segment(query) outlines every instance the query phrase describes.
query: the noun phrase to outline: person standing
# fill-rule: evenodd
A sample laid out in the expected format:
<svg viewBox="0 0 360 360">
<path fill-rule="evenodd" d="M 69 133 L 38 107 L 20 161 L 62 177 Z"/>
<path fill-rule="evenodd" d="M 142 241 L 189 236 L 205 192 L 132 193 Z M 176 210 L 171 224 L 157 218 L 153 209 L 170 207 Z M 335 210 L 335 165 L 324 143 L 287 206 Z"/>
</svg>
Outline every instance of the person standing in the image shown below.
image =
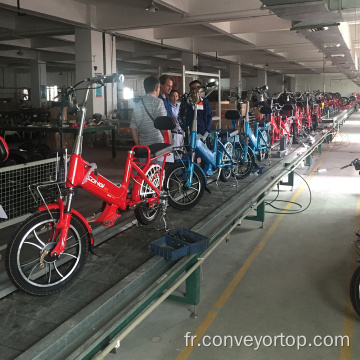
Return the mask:
<svg viewBox="0 0 360 360">
<path fill-rule="evenodd" d="M 172 89 L 169 96 L 169 100 L 172 111 L 172 115 L 176 121 L 177 127 L 176 131 L 177 130 L 181 132 L 182 130 L 178 120 L 179 108 L 180 108 L 178 100 L 179 100 L 179 94 L 177 90 L 173 89 Z"/>
<path fill-rule="evenodd" d="M 202 85 L 199 80 L 195 80 L 189 83 L 190 94 L 192 101 L 197 103 L 197 133 L 203 136 L 211 132 L 211 127 L 213 115 L 211 108 L 210 103 L 206 98 L 202 98 L 199 89 Z M 191 128 L 193 120 L 194 114 L 194 107 L 186 102 L 185 125 Z"/>
<path fill-rule="evenodd" d="M 175 148 L 183 146 L 184 142 L 183 133 L 183 131 L 179 123 L 178 115 L 179 113 L 179 109 L 180 107 L 178 102 L 179 98 L 178 90 L 172 89 L 169 96 L 169 100 L 171 107 L 172 111 L 172 115 L 174 118 L 176 122 L 176 127 L 175 129 L 171 131 L 172 135 L 173 145 Z M 178 156 L 175 157 L 178 158 Z"/>
<path fill-rule="evenodd" d="M 169 96 L 173 86 L 174 82 L 172 77 L 168 75 L 164 74 L 162 75 L 161 75 L 159 79 L 160 81 L 160 92 L 158 97 L 163 101 L 167 114 L 167 116 L 172 116 L 172 109 L 169 100 Z"/>
<path fill-rule="evenodd" d="M 150 76 L 144 79 L 144 88 L 146 93 L 135 106 L 130 124 L 131 135 L 136 145 L 144 145 L 148 146 L 155 143 L 164 143 L 164 138 L 160 130 L 156 129 L 154 125 L 154 120 L 158 117 L 167 115 L 163 102 L 158 98 L 160 90 L 160 82 L 158 78 L 154 76 Z"/>
</svg>

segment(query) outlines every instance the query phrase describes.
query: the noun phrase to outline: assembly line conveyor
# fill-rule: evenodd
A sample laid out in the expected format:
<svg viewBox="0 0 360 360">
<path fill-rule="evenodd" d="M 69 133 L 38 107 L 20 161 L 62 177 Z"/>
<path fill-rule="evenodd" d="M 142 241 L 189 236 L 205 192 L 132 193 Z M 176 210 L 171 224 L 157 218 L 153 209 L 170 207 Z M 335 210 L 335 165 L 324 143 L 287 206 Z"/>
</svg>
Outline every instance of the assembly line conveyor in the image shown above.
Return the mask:
<svg viewBox="0 0 360 360">
<path fill-rule="evenodd" d="M 200 265 L 206 260 L 211 261 L 211 253 L 231 232 L 243 219 L 255 220 L 263 223 L 265 219 L 265 196 L 277 183 L 293 186 L 294 170 L 303 160 L 306 164 L 311 165 L 311 155 L 314 151 L 321 152 L 322 143 L 332 141 L 334 133 L 355 109 L 351 108 L 341 112 L 333 119 L 327 119 L 322 122 L 328 127 L 316 132 L 314 144 L 307 146 L 295 144 L 284 158 L 271 158 L 271 165 L 267 166 L 265 172 L 257 176 L 251 176 L 239 182 L 236 189 L 235 181 L 231 179 L 231 187 L 227 184 L 221 186 L 209 185 L 213 194 L 203 197 L 209 200 L 206 206 L 211 208 L 204 218 L 204 211 L 191 210 L 191 217 L 195 219 L 191 226 L 191 230 L 210 238 L 210 247 L 201 254 L 189 255 L 177 261 L 169 261 L 150 253 L 147 242 L 140 250 L 147 252 L 147 256 L 141 257 L 144 261 L 124 276 L 121 280 L 110 286 L 101 286 L 97 296 L 86 302 L 76 310 L 65 315 L 54 328 L 36 342 L 28 340 L 28 345 L 16 354 L 16 359 L 101 359 L 154 309 L 166 299 L 170 299 L 184 302 L 196 306 L 200 301 Z M 143 229 L 133 226 L 136 223 L 132 217 L 111 228 L 95 228 L 96 245 L 112 243 L 118 240 L 104 241 L 124 230 L 120 236 L 128 237 L 124 246 L 128 246 L 129 237 L 138 232 L 142 233 Z M 17 292 L 14 301 L 28 302 L 49 307 L 49 315 L 58 309 L 66 310 L 66 293 L 50 296 L 44 300 L 39 298 L 29 299 L 29 295 Z M 184 227 L 181 210 L 169 209 L 168 220 L 171 227 Z M 5 296 L 0 302 L 15 294 L 7 295 L 15 290 L 6 279 L 6 274 L 0 274 L 0 295 Z M 174 291 L 184 282 L 186 290 L 185 296 L 174 295 Z M 147 241 L 155 240 L 162 233 L 154 230 L 146 232 L 152 238 Z M 111 255 L 112 247 L 108 245 L 109 254 L 103 255 L 103 260 Z M 101 257 L 95 262 L 98 266 L 102 261 Z M 287 183 L 281 180 L 287 176 Z M 51 304 L 52 299 L 58 305 Z M 18 332 L 23 331 L 20 326 Z M 4 344 L 0 345 L 6 350 Z"/>
</svg>

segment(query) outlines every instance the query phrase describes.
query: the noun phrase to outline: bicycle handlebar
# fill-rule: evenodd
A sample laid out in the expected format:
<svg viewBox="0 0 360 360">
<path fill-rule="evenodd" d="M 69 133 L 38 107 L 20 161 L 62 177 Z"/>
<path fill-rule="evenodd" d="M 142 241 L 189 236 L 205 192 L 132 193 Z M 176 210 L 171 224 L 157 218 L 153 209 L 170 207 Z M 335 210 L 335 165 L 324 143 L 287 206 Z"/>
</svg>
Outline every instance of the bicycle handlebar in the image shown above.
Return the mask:
<svg viewBox="0 0 360 360">
<path fill-rule="evenodd" d="M 82 82 L 96 83 L 102 85 L 108 83 L 118 82 L 122 83 L 124 80 L 124 76 L 121 74 L 119 75 L 115 73 L 114 73 L 110 75 L 96 76 L 91 78 L 87 78 Z"/>
<path fill-rule="evenodd" d="M 354 159 L 351 163 L 340 168 L 341 170 L 348 167 L 353 166 L 354 166 L 356 170 L 360 170 L 360 159 L 356 158 L 357 159 Z"/>
</svg>

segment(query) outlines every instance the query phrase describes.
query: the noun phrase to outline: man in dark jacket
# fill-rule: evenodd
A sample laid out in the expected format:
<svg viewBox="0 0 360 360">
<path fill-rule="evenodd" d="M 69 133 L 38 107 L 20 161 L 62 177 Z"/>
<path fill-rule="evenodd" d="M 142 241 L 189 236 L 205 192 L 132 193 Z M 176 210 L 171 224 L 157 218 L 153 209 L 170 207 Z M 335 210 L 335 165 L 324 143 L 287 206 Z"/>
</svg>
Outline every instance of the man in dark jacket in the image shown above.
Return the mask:
<svg viewBox="0 0 360 360">
<path fill-rule="evenodd" d="M 201 98 L 201 89 L 199 92 L 199 89 L 202 85 L 199 80 L 195 80 L 189 83 L 190 91 L 190 95 L 193 101 L 197 103 L 197 133 L 203 136 L 211 132 L 211 127 L 213 115 L 209 101 L 205 98 Z M 191 128 L 193 120 L 194 114 L 194 107 L 186 102 L 185 125 Z"/>
</svg>

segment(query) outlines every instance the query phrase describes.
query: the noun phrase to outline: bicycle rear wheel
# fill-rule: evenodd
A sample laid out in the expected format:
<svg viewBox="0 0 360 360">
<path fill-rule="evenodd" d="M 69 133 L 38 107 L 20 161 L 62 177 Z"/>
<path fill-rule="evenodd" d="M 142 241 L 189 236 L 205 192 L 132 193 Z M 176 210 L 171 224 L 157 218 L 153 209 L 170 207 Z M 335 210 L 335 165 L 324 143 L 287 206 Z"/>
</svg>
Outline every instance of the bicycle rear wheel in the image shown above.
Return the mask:
<svg viewBox="0 0 360 360">
<path fill-rule="evenodd" d="M 219 177 L 222 182 L 227 182 L 231 177 L 231 168 L 228 168 L 224 167 L 218 170 L 221 172 Z M 232 161 L 228 155 L 224 152 L 222 156 L 222 162 L 224 165 L 226 164 L 230 165 Z M 232 143 L 228 142 L 224 145 L 224 146 L 227 152 L 227 153 L 232 154 L 233 152 L 233 147 Z"/>
<path fill-rule="evenodd" d="M 154 204 L 154 206 L 150 207 L 148 202 L 143 203 L 145 204 L 139 206 L 135 208 L 134 212 L 135 216 L 139 223 L 143 225 L 147 225 L 154 221 L 157 217 L 160 211 L 160 204 Z M 160 188 L 160 180 L 161 168 L 158 164 L 153 164 L 148 170 L 146 174 L 147 178 L 156 186 L 154 187 Z M 140 195 L 141 200 L 145 200 L 152 197 L 156 195 L 153 189 L 143 180 L 141 184 Z"/>
<path fill-rule="evenodd" d="M 234 159 L 235 165 L 233 170 L 236 178 L 239 179 L 243 179 L 250 175 L 253 167 L 253 156 L 250 150 L 250 148 L 247 152 L 246 157 L 245 156 L 243 148 L 240 147 L 235 149 Z"/>
<path fill-rule="evenodd" d="M 352 305 L 357 315 L 360 316 L 360 265 L 355 271 L 352 277 L 350 284 L 350 296 Z"/>
<path fill-rule="evenodd" d="M 50 256 L 50 252 L 55 248 L 59 239 L 59 234 L 55 235 L 55 227 L 59 217 L 59 211 L 55 210 L 51 210 L 53 220 L 47 210 L 45 210 L 30 217 L 20 226 L 17 232 L 7 246 L 6 257 L 6 269 L 9 277 L 16 287 L 23 290 L 29 294 L 42 296 L 56 293 L 70 285 L 80 273 L 85 263 L 88 250 L 88 242 L 87 231 L 77 217 L 72 216 L 67 240 L 66 247 L 63 253 L 57 256 Z"/>
<path fill-rule="evenodd" d="M 264 140 L 261 138 L 260 144 L 262 148 L 258 150 L 258 155 L 257 153 L 256 157 L 259 162 L 261 162 L 268 159 L 270 155 L 269 152 L 268 143 L 269 145 L 269 139 L 267 131 L 264 130 L 262 133 Z"/>
</svg>

